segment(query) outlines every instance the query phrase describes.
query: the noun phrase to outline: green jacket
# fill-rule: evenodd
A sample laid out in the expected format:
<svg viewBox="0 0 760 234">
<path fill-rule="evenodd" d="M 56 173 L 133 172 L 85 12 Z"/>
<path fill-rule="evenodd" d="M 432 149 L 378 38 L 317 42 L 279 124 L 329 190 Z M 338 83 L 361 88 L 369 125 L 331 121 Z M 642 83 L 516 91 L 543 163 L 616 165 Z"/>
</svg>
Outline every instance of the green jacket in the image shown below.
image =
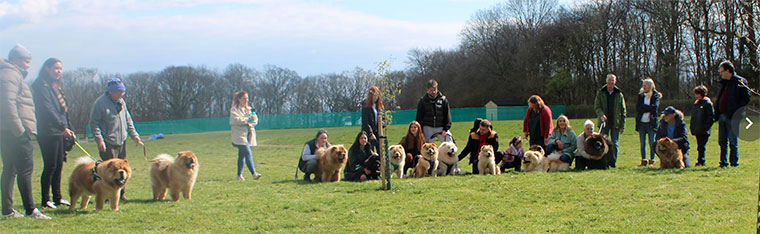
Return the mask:
<svg viewBox="0 0 760 234">
<path fill-rule="evenodd" d="M 623 95 L 619 88 L 616 85 L 614 88 L 615 96 L 613 114 L 614 112 L 614 123 L 604 123 L 607 124 L 612 124 L 612 128 L 624 128 L 625 124 L 626 113 L 626 109 L 625 100 Z M 607 114 L 607 96 L 605 92 L 607 92 L 607 88 L 606 85 L 597 91 L 596 97 L 594 103 L 594 108 L 595 112 L 599 119 L 601 124 L 601 116 Z"/>
<path fill-rule="evenodd" d="M 567 129 L 564 133 L 560 133 L 558 126 L 552 132 L 548 139 L 549 144 L 554 143 L 555 140 L 559 140 L 563 143 L 564 147 L 563 152 L 574 156 L 577 145 L 577 136 L 573 130 Z"/>
</svg>

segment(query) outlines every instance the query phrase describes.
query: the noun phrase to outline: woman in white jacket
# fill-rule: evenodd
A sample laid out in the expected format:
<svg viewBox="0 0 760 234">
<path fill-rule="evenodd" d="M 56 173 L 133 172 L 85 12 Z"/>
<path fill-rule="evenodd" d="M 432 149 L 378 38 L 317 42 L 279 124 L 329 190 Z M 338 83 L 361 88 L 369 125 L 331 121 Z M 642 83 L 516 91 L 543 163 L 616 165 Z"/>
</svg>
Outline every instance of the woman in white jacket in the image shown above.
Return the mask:
<svg viewBox="0 0 760 234">
<path fill-rule="evenodd" d="M 253 176 L 254 180 L 260 179 L 261 174 L 257 173 L 252 156 L 251 146 L 257 146 L 255 129 L 253 128 L 257 125 L 258 121 L 257 115 L 253 112 L 251 112 L 251 108 L 248 103 L 248 93 L 244 91 L 234 92 L 232 105 L 230 111 L 231 140 L 233 145 L 238 148 L 238 166 L 237 168 L 238 180 L 245 180 L 242 174 L 243 172 L 243 164 L 245 163 Z"/>
</svg>

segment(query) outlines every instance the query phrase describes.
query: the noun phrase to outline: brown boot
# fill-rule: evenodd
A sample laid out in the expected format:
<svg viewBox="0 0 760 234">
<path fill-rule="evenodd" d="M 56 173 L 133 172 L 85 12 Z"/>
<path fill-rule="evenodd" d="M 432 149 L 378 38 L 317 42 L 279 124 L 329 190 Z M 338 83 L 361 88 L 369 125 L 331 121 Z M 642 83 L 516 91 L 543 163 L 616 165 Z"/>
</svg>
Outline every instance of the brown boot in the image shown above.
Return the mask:
<svg viewBox="0 0 760 234">
<path fill-rule="evenodd" d="M 641 160 L 641 164 L 638 166 L 641 167 L 647 166 L 647 160 L 645 159 L 643 160 Z"/>
<path fill-rule="evenodd" d="M 649 162 L 649 166 L 654 166 L 655 160 L 654 159 L 647 161 Z"/>
</svg>

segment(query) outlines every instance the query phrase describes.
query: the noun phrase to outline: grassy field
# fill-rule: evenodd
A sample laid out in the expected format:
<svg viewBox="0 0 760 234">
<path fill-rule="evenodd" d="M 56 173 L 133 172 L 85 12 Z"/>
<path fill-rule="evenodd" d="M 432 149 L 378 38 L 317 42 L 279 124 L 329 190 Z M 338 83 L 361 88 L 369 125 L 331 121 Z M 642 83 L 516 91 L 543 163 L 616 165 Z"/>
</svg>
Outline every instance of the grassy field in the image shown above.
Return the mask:
<svg viewBox="0 0 760 234">
<path fill-rule="evenodd" d="M 534 232 L 619 232 L 747 233 L 755 231 L 758 191 L 758 155 L 760 143 L 740 141 L 740 168 L 718 168 L 717 123 L 708 146 L 707 167 L 678 170 L 659 170 L 655 168 L 640 168 L 638 135 L 633 129 L 633 122 L 630 118 L 625 133 L 621 136 L 618 168 L 604 171 L 565 172 L 548 174 L 508 172 L 499 176 L 460 176 L 418 179 L 394 179 L 392 191 L 381 191 L 379 181 L 309 184 L 294 180 L 295 164 L 304 142 L 312 138 L 317 129 L 262 130 L 257 132 L 260 146 L 253 149 L 256 167 L 264 176 L 256 182 L 246 172 L 246 181 L 236 181 L 236 166 L 237 150 L 230 145 L 229 132 L 168 135 L 166 139 L 146 142 L 149 159 L 160 153 L 174 153 L 184 150 L 194 151 L 199 158 L 200 172 L 191 200 L 152 202 L 147 172 L 149 163 L 142 159 L 142 150 L 130 145 L 127 153 L 134 174 L 126 186 L 130 201 L 120 203 L 121 210 L 95 213 L 93 203 L 87 210 L 71 212 L 64 208 L 42 211 L 55 219 L 49 221 L 26 219 L 0 219 L 0 231 L 45 233 L 56 232 L 147 232 L 152 233 L 163 232 L 299 232 L 337 233 L 356 232 L 474 232 L 479 233 Z M 513 136 L 521 134 L 522 123 L 518 121 L 496 121 L 494 128 L 500 135 L 503 146 Z M 358 131 L 357 127 L 328 128 L 330 143 L 349 145 Z M 39 177 L 43 168 L 39 150 L 35 149 L 35 168 L 33 178 L 35 203 L 39 206 Z M 64 167 L 63 194 L 68 201 L 68 180 L 75 158 L 84 154 L 76 149 Z M 462 148 L 471 123 L 455 123 L 452 131 Z M 394 125 L 389 128 L 389 137 L 394 145 L 406 131 L 406 125 Z M 14 190 L 15 209 L 23 212 L 18 191 Z M 696 160 L 696 140 L 692 137 L 692 165 Z M 572 125 L 580 132 L 582 120 L 572 120 Z M 89 152 L 97 152 L 94 143 L 84 145 Z M 459 167 L 470 169 L 464 161 Z"/>
</svg>

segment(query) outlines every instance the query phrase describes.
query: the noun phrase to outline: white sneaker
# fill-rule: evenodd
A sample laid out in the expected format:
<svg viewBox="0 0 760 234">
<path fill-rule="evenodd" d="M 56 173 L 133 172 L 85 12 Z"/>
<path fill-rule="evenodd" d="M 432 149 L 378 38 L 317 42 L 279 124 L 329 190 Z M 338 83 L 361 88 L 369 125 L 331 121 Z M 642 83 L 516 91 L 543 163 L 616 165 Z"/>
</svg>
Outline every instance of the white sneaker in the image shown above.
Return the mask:
<svg viewBox="0 0 760 234">
<path fill-rule="evenodd" d="M 240 175 L 238 175 L 237 180 L 242 181 L 246 180 L 245 179 L 242 174 Z"/>
<path fill-rule="evenodd" d="M 39 211 L 40 210 L 36 208 L 32 211 L 34 212 L 30 215 L 25 215 L 25 217 L 27 217 L 37 219 L 43 219 L 48 220 L 52 219 L 52 218 L 43 214 Z"/>
<path fill-rule="evenodd" d="M 258 180 L 262 175 L 263 174 L 255 173 L 254 172 L 253 178 L 254 176 L 254 180 Z"/>
<path fill-rule="evenodd" d="M 14 209 L 12 209 L 11 212 L 12 213 L 6 214 L 1 215 L 4 217 L 15 218 L 25 217 L 24 216 L 24 215 L 18 212 Z"/>
<path fill-rule="evenodd" d="M 58 206 L 64 205 L 69 206 L 71 206 L 70 202 L 66 200 L 61 199 L 60 201 L 59 199 Z"/>
<path fill-rule="evenodd" d="M 42 204 L 41 203 L 41 208 L 44 209 L 50 208 L 52 209 L 56 209 L 57 207 L 52 201 L 48 201 L 46 202 Z"/>
</svg>

